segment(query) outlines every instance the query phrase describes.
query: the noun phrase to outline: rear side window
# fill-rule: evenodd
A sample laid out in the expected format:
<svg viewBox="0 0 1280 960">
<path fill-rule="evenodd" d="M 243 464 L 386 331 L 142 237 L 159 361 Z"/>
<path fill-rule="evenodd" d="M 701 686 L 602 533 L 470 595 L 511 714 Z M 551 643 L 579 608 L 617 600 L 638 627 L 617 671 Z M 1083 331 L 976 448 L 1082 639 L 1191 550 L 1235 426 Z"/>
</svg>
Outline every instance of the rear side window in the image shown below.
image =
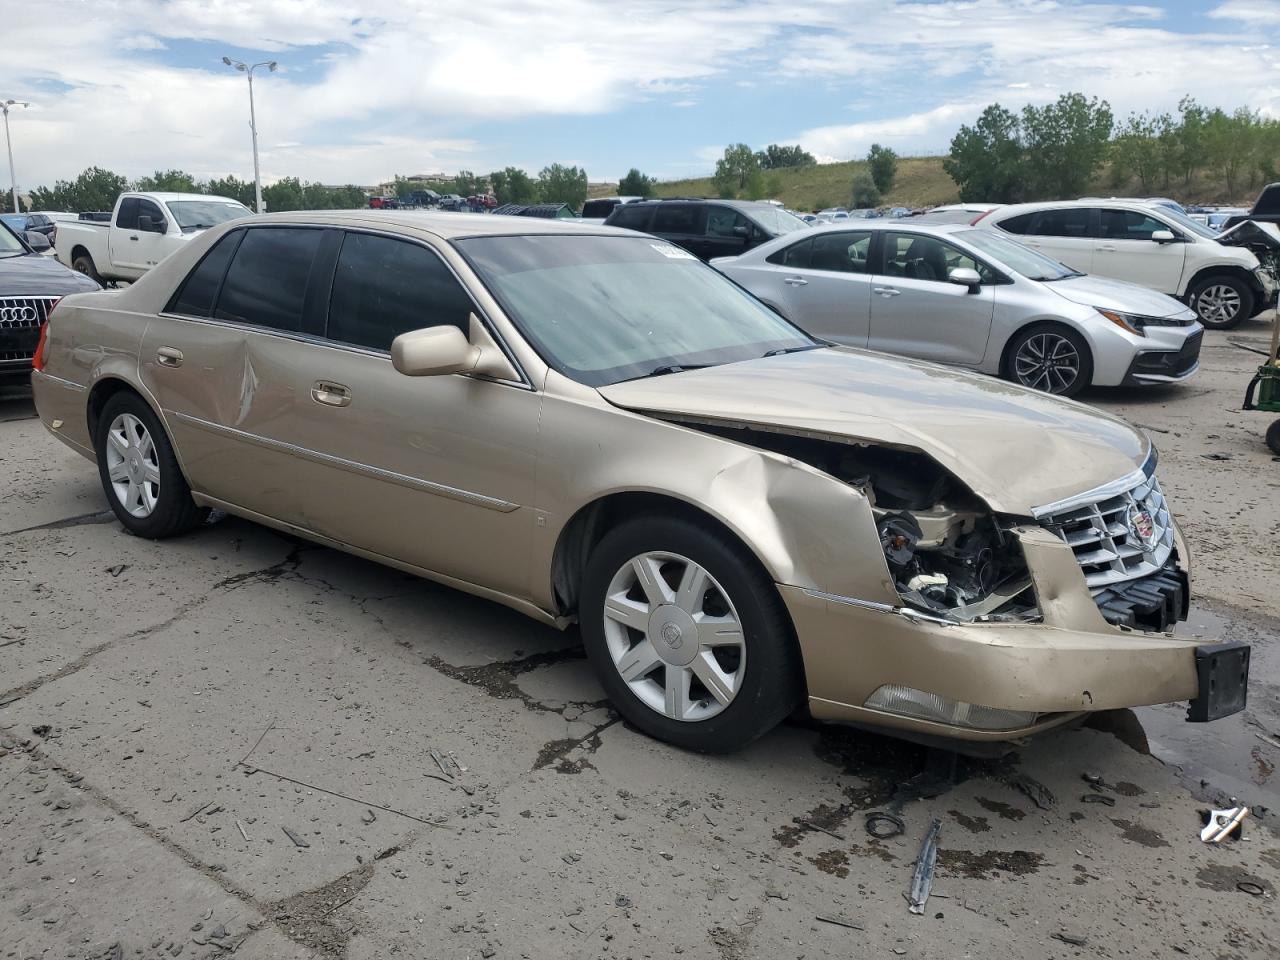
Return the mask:
<svg viewBox="0 0 1280 960">
<path fill-rule="evenodd" d="M 215 318 L 299 333 L 303 328 L 304 308 L 311 268 L 323 235 L 322 230 L 294 228 L 255 228 L 246 231 L 228 270 L 214 313 Z"/>
<path fill-rule="evenodd" d="M 1033 218 L 1036 215 L 1032 213 L 1026 213 L 1003 220 L 997 222 L 999 228 L 1007 232 L 1019 235 L 1027 234 Z"/>
<path fill-rule="evenodd" d="M 195 317 L 206 318 L 212 315 L 218 292 L 229 265 L 244 232 L 238 230 L 225 235 L 212 247 L 185 280 L 166 308 L 166 312 Z"/>
<path fill-rule="evenodd" d="M 581 215 L 584 218 L 607 218 L 618 204 L 618 202 L 613 200 L 589 200 L 583 204 Z"/>
<path fill-rule="evenodd" d="M 665 203 L 656 209 L 651 232 L 663 234 L 701 234 L 700 216 L 705 210 L 701 205 L 678 203 Z"/>
<path fill-rule="evenodd" d="M 469 318 L 474 307 L 463 287 L 437 254 L 419 245 L 391 238 L 348 232 L 338 258 L 330 300 L 327 335 L 330 340 L 386 351 L 395 337 L 408 331 L 439 325 L 452 325 L 469 335 Z"/>
<path fill-rule="evenodd" d="M 121 201 L 117 214 L 116 226 L 125 229 L 138 229 L 139 199 L 135 197 L 127 197 Z"/>
<path fill-rule="evenodd" d="M 808 268 L 814 241 L 810 238 L 793 244 L 781 250 L 775 252 L 766 258 L 767 262 L 797 269 L 804 269 Z"/>
<path fill-rule="evenodd" d="M 647 230 L 649 221 L 654 209 L 651 205 L 627 204 L 616 207 L 608 219 L 608 225 L 613 226 L 643 231 Z"/>
<path fill-rule="evenodd" d="M 1061 209 L 1041 211 L 1034 215 L 1027 233 L 1036 236 L 1072 238 L 1087 238 L 1091 237 L 1090 224 L 1091 209 L 1085 208 L 1065 208 Z"/>
</svg>

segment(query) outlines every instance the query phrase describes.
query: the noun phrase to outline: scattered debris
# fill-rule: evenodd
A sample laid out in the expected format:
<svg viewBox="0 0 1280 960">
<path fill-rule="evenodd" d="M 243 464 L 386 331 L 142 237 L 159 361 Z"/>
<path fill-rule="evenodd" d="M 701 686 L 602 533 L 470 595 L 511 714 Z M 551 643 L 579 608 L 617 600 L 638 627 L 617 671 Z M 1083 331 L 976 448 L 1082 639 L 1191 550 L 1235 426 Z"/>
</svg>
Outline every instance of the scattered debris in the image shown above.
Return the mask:
<svg viewBox="0 0 1280 960">
<path fill-rule="evenodd" d="M 244 824 L 238 819 L 236 819 L 235 823 L 244 840 L 249 843 L 250 839 L 247 834 Z"/>
<path fill-rule="evenodd" d="M 48 724 L 41 724 L 31 728 L 34 735 L 46 738 L 48 737 L 52 730 L 52 726 Z"/>
<path fill-rule="evenodd" d="M 1109 796 L 1097 793 L 1082 795 L 1080 799 L 1081 803 L 1098 803 L 1110 806 L 1115 806 L 1116 802 L 1116 798 Z"/>
<path fill-rule="evenodd" d="M 212 805 L 214 801 L 206 801 L 194 809 L 185 816 L 180 819 L 179 823 L 184 823 L 193 819 Z"/>
<path fill-rule="evenodd" d="M 302 848 L 310 848 L 310 843 L 286 827 L 282 827 L 281 829 L 296 846 Z"/>
<path fill-rule="evenodd" d="M 1081 934 L 1060 931 L 1050 934 L 1052 938 L 1074 946 L 1084 946 L 1088 943 L 1088 938 Z"/>
<path fill-rule="evenodd" d="M 909 900 L 909 909 L 912 914 L 922 915 L 931 889 L 937 858 L 941 821 L 934 818 L 922 844 L 913 875 Z"/>
<path fill-rule="evenodd" d="M 366 825 L 374 823 L 376 820 L 376 814 L 371 809 L 367 809 L 361 816 L 361 821 Z"/>
<path fill-rule="evenodd" d="M 1235 808 L 1203 811 L 1201 815 L 1206 824 L 1200 832 L 1200 840 L 1209 843 L 1218 843 L 1234 835 L 1234 839 L 1239 839 L 1242 834 L 1242 823 L 1251 811 L 1244 805 Z"/>
<path fill-rule="evenodd" d="M 891 813 L 875 811 L 866 814 L 865 825 L 866 832 L 873 837 L 879 839 L 885 839 L 900 835 L 905 832 L 905 824 L 902 818 Z"/>
<path fill-rule="evenodd" d="M 130 565 L 122 563 L 105 568 L 105 572 L 107 572 L 114 578 L 119 577 L 121 573 L 128 569 Z"/>
<path fill-rule="evenodd" d="M 827 923 L 840 926 L 859 931 L 864 931 L 864 927 L 845 918 L 835 915 L 820 914 L 815 916 L 816 920 Z"/>
<path fill-rule="evenodd" d="M 1234 454 L 1229 453 L 1214 452 L 1210 453 L 1201 454 L 1202 458 L 1203 458 L 1215 461 L 1227 461 L 1233 459 Z"/>
<path fill-rule="evenodd" d="M 1250 881 L 1239 881 L 1236 886 L 1237 890 L 1256 897 L 1264 896 L 1265 888 L 1260 884 Z"/>
<path fill-rule="evenodd" d="M 1028 796 L 1038 808 L 1045 810 L 1051 809 L 1057 802 L 1056 797 L 1047 787 L 1025 774 L 1019 774 L 1009 779 L 1008 784 Z"/>
<path fill-rule="evenodd" d="M 823 833 L 843 842 L 845 842 L 845 838 L 840 834 L 798 816 L 793 818 L 793 822 L 807 829 L 814 831 Z"/>
<path fill-rule="evenodd" d="M 435 749 L 430 749 L 430 755 L 444 775 L 452 779 L 453 775 L 445 763 L 444 757 Z"/>
<path fill-rule="evenodd" d="M 1276 748 L 1280 748 L 1280 740 L 1262 733 L 1257 733 L 1256 737 L 1266 743 Z"/>
</svg>

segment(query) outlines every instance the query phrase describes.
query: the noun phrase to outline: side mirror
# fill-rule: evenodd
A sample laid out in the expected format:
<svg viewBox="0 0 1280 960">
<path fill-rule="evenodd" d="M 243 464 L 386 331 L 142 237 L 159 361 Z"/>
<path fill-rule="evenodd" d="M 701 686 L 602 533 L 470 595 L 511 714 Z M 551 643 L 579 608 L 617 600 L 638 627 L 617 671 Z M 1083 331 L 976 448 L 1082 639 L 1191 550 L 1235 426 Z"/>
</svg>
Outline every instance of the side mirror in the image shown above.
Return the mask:
<svg viewBox="0 0 1280 960">
<path fill-rule="evenodd" d="M 40 253 L 48 250 L 52 247 L 47 236 L 37 231 L 25 231 L 24 236 L 27 243 L 35 252 Z"/>
<path fill-rule="evenodd" d="M 967 287 L 970 293 L 977 293 L 981 286 L 981 278 L 978 272 L 971 268 L 952 268 L 948 274 L 949 282 Z"/>
<path fill-rule="evenodd" d="M 140 215 L 138 229 L 143 232 L 153 232 L 163 234 L 167 228 L 167 222 L 162 218 L 156 219 L 148 215 Z"/>
<path fill-rule="evenodd" d="M 392 366 L 399 372 L 408 376 L 435 376 L 469 372 L 474 369 L 479 360 L 480 350 L 472 345 L 460 329 L 451 325 L 441 325 L 408 332 L 397 336 L 391 343 Z"/>
<path fill-rule="evenodd" d="M 733 226 L 732 231 L 736 236 L 744 238 L 749 238 L 751 232 L 748 226 L 742 224 Z"/>
<path fill-rule="evenodd" d="M 1173 232 L 1169 230 L 1155 230 L 1150 236 L 1151 240 L 1158 243 L 1163 244 L 1175 242 L 1176 238 Z"/>
</svg>

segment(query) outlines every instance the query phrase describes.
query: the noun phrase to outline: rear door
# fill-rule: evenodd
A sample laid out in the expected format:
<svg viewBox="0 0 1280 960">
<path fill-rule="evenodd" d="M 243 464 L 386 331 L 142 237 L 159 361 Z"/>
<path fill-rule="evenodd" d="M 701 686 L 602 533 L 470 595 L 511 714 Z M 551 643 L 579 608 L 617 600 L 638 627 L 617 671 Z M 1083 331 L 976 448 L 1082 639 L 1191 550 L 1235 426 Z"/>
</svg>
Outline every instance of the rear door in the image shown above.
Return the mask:
<svg viewBox="0 0 1280 960">
<path fill-rule="evenodd" d="M 985 356 L 994 310 L 994 284 L 1000 277 L 992 268 L 939 237 L 921 233 L 886 231 L 883 235 L 883 265 L 871 288 L 870 348 L 911 357 L 965 365 L 978 365 Z M 977 293 L 948 279 L 949 271 L 958 268 L 976 269 L 984 281 Z"/>
<path fill-rule="evenodd" d="M 870 320 L 872 275 L 869 268 L 872 231 L 822 232 L 802 239 L 768 257 L 768 269 L 762 273 L 768 288 L 768 296 L 758 291 L 762 298 L 776 303 L 786 316 L 811 335 L 846 345 L 862 347 L 867 345 Z"/>
<path fill-rule="evenodd" d="M 1098 212 L 1096 208 L 1073 206 L 1038 210 L 998 222 L 998 226 L 1007 232 L 1017 235 L 1020 241 L 1083 273 L 1093 272 L 1094 247 L 1097 235 Z"/>
<path fill-rule="evenodd" d="M 1100 210 L 1099 233 L 1092 262 L 1094 273 L 1142 285 L 1173 296 L 1177 295 L 1183 270 L 1186 248 L 1179 232 L 1162 221 L 1142 211 L 1105 207 Z M 1179 238 L 1172 242 L 1158 242 L 1150 238 L 1156 231 L 1169 231 Z"/>
</svg>

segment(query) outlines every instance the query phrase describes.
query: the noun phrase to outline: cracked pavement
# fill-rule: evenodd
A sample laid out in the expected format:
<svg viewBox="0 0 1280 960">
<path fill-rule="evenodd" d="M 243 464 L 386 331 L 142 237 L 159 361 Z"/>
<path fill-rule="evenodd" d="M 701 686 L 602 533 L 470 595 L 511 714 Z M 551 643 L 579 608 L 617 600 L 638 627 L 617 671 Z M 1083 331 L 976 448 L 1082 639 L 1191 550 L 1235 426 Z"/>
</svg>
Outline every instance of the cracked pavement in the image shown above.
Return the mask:
<svg viewBox="0 0 1280 960">
<path fill-rule="evenodd" d="M 1159 391 L 1098 391 L 1086 398 L 1146 426 L 1162 449 L 1161 479 L 1197 550 L 1197 608 L 1187 629 L 1256 643 L 1250 711 L 1209 727 L 1182 725 L 1178 706 L 1120 712 L 1020 747 L 1012 759 L 956 762 L 884 736 L 793 721 L 729 758 L 686 754 L 638 735 L 612 714 L 571 630 L 561 634 L 493 604 L 227 516 L 184 538 L 157 544 L 126 536 L 108 512 L 93 467 L 47 436 L 21 396 L 0 397 L 0 821 L 0 958 L 140 958 L 634 957 L 786 958 L 881 954 L 912 957 L 1274 957 L 1280 950 L 1280 849 L 1274 812 L 1248 824 L 1246 842 L 1202 845 L 1197 810 L 1227 794 L 1280 811 L 1275 772 L 1280 749 L 1257 736 L 1280 735 L 1280 662 L 1273 637 L 1280 618 L 1277 471 L 1260 439 L 1267 422 L 1235 410 L 1254 359 L 1227 340 L 1263 336 L 1259 321 L 1231 334 L 1209 333 L 1201 374 L 1188 386 Z M 943 821 L 935 890 L 924 916 L 910 916 L 904 899 L 919 844 L 934 817 Z M 896 812 L 905 832 L 882 840 L 867 835 L 870 811 Z"/>
</svg>

